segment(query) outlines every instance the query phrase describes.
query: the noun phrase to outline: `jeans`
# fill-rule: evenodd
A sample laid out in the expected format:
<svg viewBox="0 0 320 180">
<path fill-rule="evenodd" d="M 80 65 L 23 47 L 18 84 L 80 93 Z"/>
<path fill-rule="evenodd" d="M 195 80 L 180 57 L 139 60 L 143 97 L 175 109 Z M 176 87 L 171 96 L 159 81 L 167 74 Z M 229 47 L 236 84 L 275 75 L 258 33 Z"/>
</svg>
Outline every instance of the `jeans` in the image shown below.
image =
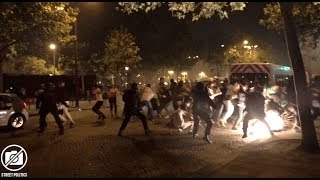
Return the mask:
<svg viewBox="0 0 320 180">
<path fill-rule="evenodd" d="M 105 115 L 99 110 L 102 106 L 103 105 L 103 101 L 97 101 L 95 105 L 92 107 L 92 111 L 99 115 L 99 117 L 105 117 Z"/>
<path fill-rule="evenodd" d="M 59 117 L 57 108 L 53 108 L 43 109 L 41 108 L 39 113 L 40 115 L 40 129 L 43 130 L 47 127 L 46 118 L 46 116 L 50 113 L 52 114 L 59 128 L 59 129 L 63 131 L 64 129 L 64 127 L 63 127 L 61 119 Z"/>
<path fill-rule="evenodd" d="M 244 114 L 245 116 L 244 108 L 245 110 L 245 105 L 243 104 L 240 105 L 242 106 L 238 106 L 239 116 L 235 122 L 233 126 L 234 127 L 236 127 L 242 120 L 243 122 Z"/>
<path fill-rule="evenodd" d="M 109 98 L 110 110 L 110 111 L 112 115 L 113 108 L 114 106 L 115 114 L 116 116 L 117 114 L 117 98 L 115 97 L 111 97 Z"/>
<path fill-rule="evenodd" d="M 207 111 L 202 109 L 203 110 L 197 109 L 193 109 L 194 123 L 193 134 L 196 134 L 197 133 L 200 121 L 199 117 L 206 122 L 207 125 L 205 131 L 205 136 L 208 135 L 210 135 L 211 129 L 213 124 L 211 120 L 208 112 Z"/>
<path fill-rule="evenodd" d="M 223 101 L 225 108 L 226 106 L 226 112 L 223 116 L 221 120 L 221 121 L 226 123 L 227 121 L 232 115 L 234 111 L 234 106 L 231 101 L 232 100 L 225 100 Z"/>
<path fill-rule="evenodd" d="M 61 109 L 63 113 L 61 114 L 59 114 L 59 118 L 63 121 L 64 121 L 64 122 L 68 120 L 71 124 L 75 124 L 75 123 L 70 114 L 67 107 L 63 104 L 61 103 L 59 103 L 58 107 L 58 111 L 61 111 Z"/>
<path fill-rule="evenodd" d="M 124 114 L 125 112 L 125 117 L 120 128 L 120 131 L 126 130 L 125 129 L 130 120 L 132 115 L 136 115 L 137 116 L 141 119 L 143 126 L 143 127 L 146 133 L 149 129 L 148 130 L 148 125 L 146 119 L 146 118 L 138 109 L 129 107 L 125 107 L 124 110 L 125 110 Z"/>
<path fill-rule="evenodd" d="M 140 104 L 140 108 L 143 108 L 141 107 L 146 106 L 148 109 L 148 119 L 152 119 L 153 117 L 152 118 L 153 109 L 150 101 L 143 100 L 145 101 L 141 101 Z"/>
</svg>

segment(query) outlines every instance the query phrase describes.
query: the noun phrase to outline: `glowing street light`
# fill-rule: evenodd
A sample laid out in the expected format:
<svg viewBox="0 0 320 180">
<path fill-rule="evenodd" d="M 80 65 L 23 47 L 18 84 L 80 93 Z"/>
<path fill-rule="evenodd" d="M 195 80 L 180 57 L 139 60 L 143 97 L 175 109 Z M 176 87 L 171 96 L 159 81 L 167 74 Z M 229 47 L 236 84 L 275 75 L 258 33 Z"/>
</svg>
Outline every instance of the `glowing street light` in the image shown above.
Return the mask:
<svg viewBox="0 0 320 180">
<path fill-rule="evenodd" d="M 258 46 L 259 45 L 254 45 L 254 48 L 257 48 Z"/>
<path fill-rule="evenodd" d="M 181 74 L 184 76 L 188 75 L 187 74 L 187 72 L 182 72 Z"/>
<path fill-rule="evenodd" d="M 170 75 L 171 77 L 174 73 L 174 71 L 173 70 L 169 70 L 168 72 Z"/>
<path fill-rule="evenodd" d="M 206 77 L 206 74 L 204 72 L 200 72 L 199 74 L 200 78 Z"/>
<path fill-rule="evenodd" d="M 243 44 L 247 45 L 249 43 L 246 39 L 245 41 L 244 39 Z"/>
<path fill-rule="evenodd" d="M 188 72 L 184 72 L 180 73 L 183 75 L 184 81 L 186 79 L 187 73 Z"/>
<path fill-rule="evenodd" d="M 128 71 L 129 69 L 129 67 L 125 67 L 125 70 Z"/>
<path fill-rule="evenodd" d="M 225 45 L 223 44 L 221 45 L 222 49 Z"/>
<path fill-rule="evenodd" d="M 191 56 L 188 56 L 188 59 L 191 59 Z"/>
<path fill-rule="evenodd" d="M 55 56 L 56 52 L 55 54 L 56 49 L 56 45 L 52 43 L 52 44 L 49 45 L 49 47 L 53 52 L 53 63 L 54 67 L 53 70 L 54 68 L 53 72 L 54 70 L 53 75 L 55 75 L 55 69 L 56 65 L 55 60 Z"/>
<path fill-rule="evenodd" d="M 55 50 L 56 49 L 56 45 L 54 44 L 50 44 L 49 48 L 52 50 Z"/>
</svg>

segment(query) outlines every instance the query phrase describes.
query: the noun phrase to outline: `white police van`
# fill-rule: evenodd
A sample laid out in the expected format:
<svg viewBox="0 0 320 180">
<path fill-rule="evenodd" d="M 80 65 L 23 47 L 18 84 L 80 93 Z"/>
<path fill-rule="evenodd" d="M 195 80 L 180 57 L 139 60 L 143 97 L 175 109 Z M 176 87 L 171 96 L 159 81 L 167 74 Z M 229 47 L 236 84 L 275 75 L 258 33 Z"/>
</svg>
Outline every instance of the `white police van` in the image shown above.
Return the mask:
<svg viewBox="0 0 320 180">
<path fill-rule="evenodd" d="M 280 65 L 269 63 L 239 63 L 235 64 L 232 64 L 230 68 L 229 79 L 231 84 L 232 82 L 246 80 L 250 82 L 251 83 L 258 83 L 263 86 L 267 86 L 269 87 L 275 85 L 278 80 L 285 80 L 290 78 L 293 74 L 293 72 L 291 68 L 287 66 Z"/>
</svg>

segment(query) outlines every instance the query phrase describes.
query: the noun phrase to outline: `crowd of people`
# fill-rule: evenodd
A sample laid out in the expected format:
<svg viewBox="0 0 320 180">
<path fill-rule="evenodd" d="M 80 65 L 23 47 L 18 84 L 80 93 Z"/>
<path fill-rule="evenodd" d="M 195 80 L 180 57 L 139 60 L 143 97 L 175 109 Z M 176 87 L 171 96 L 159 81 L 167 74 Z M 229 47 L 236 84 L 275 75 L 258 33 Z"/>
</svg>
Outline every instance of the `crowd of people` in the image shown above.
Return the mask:
<svg viewBox="0 0 320 180">
<path fill-rule="evenodd" d="M 122 115 L 123 122 L 118 132 L 118 136 L 123 136 L 123 132 L 132 118 L 137 116 L 142 122 L 146 136 L 151 132 L 148 126 L 148 121 L 155 121 L 154 114 L 155 110 L 159 120 L 169 119 L 167 125 L 170 129 L 178 129 L 179 132 L 189 129 L 188 133 L 194 137 L 198 137 L 198 131 L 201 120 L 206 123 L 203 139 L 206 143 L 211 143 L 209 136 L 211 132 L 213 124 L 217 124 L 225 128 L 227 124 L 236 110 L 238 117 L 233 119 L 232 130 L 237 130 L 242 122 L 243 138 L 248 137 L 248 125 L 250 120 L 257 119 L 266 125 L 272 137 L 274 134 L 269 125 L 265 120 L 266 113 L 266 108 L 276 110 L 282 115 L 293 113 L 295 127 L 299 127 L 300 123 L 298 119 L 294 98 L 292 98 L 292 77 L 288 84 L 278 83 L 273 87 L 268 89 L 259 85 L 259 83 L 250 83 L 244 80 L 240 82 L 234 81 L 230 83 L 227 78 L 223 81 L 217 80 L 206 82 L 194 82 L 184 81 L 175 82 L 172 78 L 169 85 L 165 84 L 164 78 L 160 78 L 159 83 L 154 87 L 149 84 L 142 88 L 138 88 L 138 84 L 132 83 L 128 89 L 120 92 L 116 85 L 109 87 L 104 91 L 100 85 L 93 85 L 92 92 L 96 101 L 91 110 L 98 115 L 98 120 L 101 124 L 105 124 L 106 117 L 100 110 L 104 103 L 103 94 L 106 93 L 109 102 L 111 118 L 115 118 L 119 119 L 118 112 L 117 97 L 122 96 L 122 100 L 124 104 Z M 50 83 L 46 86 L 43 85 L 37 95 L 37 107 L 40 115 L 39 132 L 42 133 L 46 128 L 46 117 L 48 113 L 52 114 L 59 128 L 60 134 L 64 134 L 64 122 L 69 122 L 72 129 L 76 124 L 73 120 L 68 110 L 67 98 L 65 96 L 64 82 L 61 82 L 56 86 Z M 145 116 L 142 110 L 145 106 L 147 110 L 147 115 Z M 171 111 L 169 106 L 174 107 Z"/>
</svg>

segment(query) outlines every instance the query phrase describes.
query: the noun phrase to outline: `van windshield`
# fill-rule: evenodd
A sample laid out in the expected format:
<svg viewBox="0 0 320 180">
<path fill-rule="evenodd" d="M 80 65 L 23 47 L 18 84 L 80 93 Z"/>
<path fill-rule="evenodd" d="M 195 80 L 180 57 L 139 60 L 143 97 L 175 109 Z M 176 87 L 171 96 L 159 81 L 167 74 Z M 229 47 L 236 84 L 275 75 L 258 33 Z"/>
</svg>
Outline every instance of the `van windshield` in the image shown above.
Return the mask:
<svg viewBox="0 0 320 180">
<path fill-rule="evenodd" d="M 251 83 L 258 83 L 262 86 L 267 85 L 269 85 L 269 79 L 268 74 L 264 73 L 233 73 L 232 75 L 231 73 L 230 83 L 232 83 L 232 84 L 237 81 L 237 82 L 241 82 L 241 81 L 245 80 Z"/>
</svg>

